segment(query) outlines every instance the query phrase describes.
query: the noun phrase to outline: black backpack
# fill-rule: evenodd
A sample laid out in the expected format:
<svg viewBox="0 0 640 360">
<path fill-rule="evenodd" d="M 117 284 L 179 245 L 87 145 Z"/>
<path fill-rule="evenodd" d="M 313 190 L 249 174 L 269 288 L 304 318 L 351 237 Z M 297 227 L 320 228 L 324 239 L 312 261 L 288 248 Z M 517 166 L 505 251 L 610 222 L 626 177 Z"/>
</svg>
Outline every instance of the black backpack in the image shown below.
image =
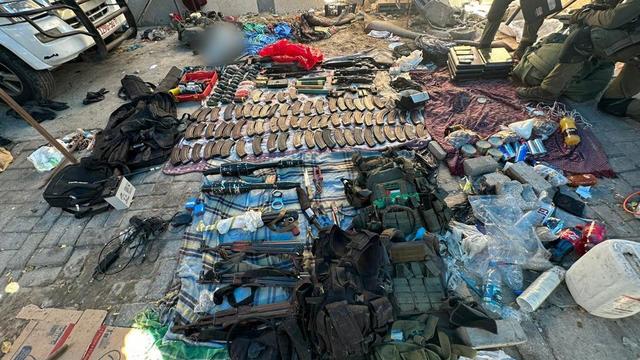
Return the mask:
<svg viewBox="0 0 640 360">
<path fill-rule="evenodd" d="M 97 214 L 109 210 L 109 204 L 105 202 L 104 198 L 117 188 L 120 176 L 129 173 L 128 169 L 123 166 L 117 166 L 87 158 L 83 158 L 80 163 L 69 165 L 62 169 L 51 179 L 42 195 L 50 206 L 60 208 L 64 211 L 74 214 L 78 218 Z"/>
</svg>

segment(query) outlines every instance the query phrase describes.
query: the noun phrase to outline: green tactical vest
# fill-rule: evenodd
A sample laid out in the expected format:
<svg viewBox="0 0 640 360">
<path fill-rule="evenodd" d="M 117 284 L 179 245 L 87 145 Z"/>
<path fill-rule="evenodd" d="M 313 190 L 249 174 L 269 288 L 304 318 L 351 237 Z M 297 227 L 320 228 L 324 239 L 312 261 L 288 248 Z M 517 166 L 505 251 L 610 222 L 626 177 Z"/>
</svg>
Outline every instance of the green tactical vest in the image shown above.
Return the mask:
<svg viewBox="0 0 640 360">
<path fill-rule="evenodd" d="M 412 320 L 398 320 L 393 323 L 391 332 L 385 339 L 384 343 L 375 347 L 372 352 L 371 359 L 376 360 L 401 359 L 404 360 L 443 360 L 456 359 L 460 356 L 474 358 L 476 353 L 474 350 L 467 346 L 452 343 L 452 339 L 437 327 L 438 317 L 426 315 L 421 315 Z"/>
<path fill-rule="evenodd" d="M 547 75 L 548 75 L 558 62 L 563 45 L 564 37 L 559 34 L 551 34 L 541 43 L 539 43 L 530 48 L 520 61 L 514 68 L 512 73 L 519 81 L 528 86 L 539 86 Z M 582 102 L 594 99 L 605 89 L 613 76 L 614 64 L 607 61 L 593 61 L 585 63 L 584 69 L 577 75 L 564 92 L 563 95 L 574 101 Z"/>
</svg>

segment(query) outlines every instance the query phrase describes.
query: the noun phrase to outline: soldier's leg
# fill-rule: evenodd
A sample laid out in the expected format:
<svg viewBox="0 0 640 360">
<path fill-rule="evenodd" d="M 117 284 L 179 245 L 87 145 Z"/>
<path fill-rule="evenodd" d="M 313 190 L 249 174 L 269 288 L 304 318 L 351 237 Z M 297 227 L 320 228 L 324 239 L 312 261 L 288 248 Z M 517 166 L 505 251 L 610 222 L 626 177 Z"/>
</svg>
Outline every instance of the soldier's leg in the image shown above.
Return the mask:
<svg viewBox="0 0 640 360">
<path fill-rule="evenodd" d="M 640 119 L 640 100 L 632 98 L 640 92 L 640 65 L 633 63 L 626 63 L 617 77 L 613 80 L 605 91 L 598 105 L 599 109 L 604 112 L 617 116 L 628 116 L 636 119 Z"/>
<path fill-rule="evenodd" d="M 574 77 L 578 74 L 583 67 L 583 63 L 591 57 L 591 29 L 588 27 L 584 27 L 572 32 L 565 41 L 559 58 L 559 62 L 549 74 L 545 78 L 541 84 L 541 88 L 546 91 L 557 96 L 561 94 L 569 84 Z"/>
<path fill-rule="evenodd" d="M 490 9 L 487 15 L 487 21 L 484 28 L 483 33 L 479 42 L 479 48 L 487 48 L 491 46 L 491 44 L 495 37 L 502 19 L 509 5 L 513 0 L 494 0 L 491 5 Z"/>
<path fill-rule="evenodd" d="M 527 48 L 534 44 L 537 39 L 537 33 L 544 21 L 544 18 L 538 18 L 533 21 L 525 21 L 522 36 L 517 48 L 513 54 L 514 58 L 519 59 L 523 56 Z"/>
</svg>

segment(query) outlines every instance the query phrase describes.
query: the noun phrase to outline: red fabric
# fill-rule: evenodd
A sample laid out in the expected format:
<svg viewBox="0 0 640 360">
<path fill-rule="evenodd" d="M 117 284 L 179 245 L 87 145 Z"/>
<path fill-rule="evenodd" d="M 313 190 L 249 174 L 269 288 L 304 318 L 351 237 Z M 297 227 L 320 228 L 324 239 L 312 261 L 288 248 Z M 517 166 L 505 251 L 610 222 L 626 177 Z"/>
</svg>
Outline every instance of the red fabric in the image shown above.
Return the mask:
<svg viewBox="0 0 640 360">
<path fill-rule="evenodd" d="M 447 70 L 439 70 L 434 72 L 422 71 L 411 72 L 412 79 L 422 85 L 431 97 L 425 107 L 425 124 L 432 137 L 442 145 L 449 155 L 447 161 L 450 170 L 453 175 L 463 175 L 462 158 L 454 147 L 446 143 L 444 133 L 449 126 L 458 124 L 476 132 L 482 137 L 487 137 L 500 130 L 500 126 L 530 118 L 525 109 L 525 103 L 517 98 L 514 84 L 507 80 L 481 80 L 452 83 Z M 590 130 L 580 128 L 581 143 L 574 149 L 562 146 L 562 135 L 557 133 L 544 143 L 549 155 L 540 159 L 571 173 L 591 173 L 598 176 L 613 177 L 614 173 L 600 144 Z M 488 100 L 482 104 L 476 100 L 482 96 Z"/>
<path fill-rule="evenodd" d="M 258 52 L 261 57 L 270 57 L 273 61 L 282 63 L 295 62 L 303 69 L 308 70 L 312 69 L 318 63 L 323 61 L 323 54 L 317 49 L 306 45 L 290 43 L 287 39 L 283 39 L 266 46 Z"/>
</svg>

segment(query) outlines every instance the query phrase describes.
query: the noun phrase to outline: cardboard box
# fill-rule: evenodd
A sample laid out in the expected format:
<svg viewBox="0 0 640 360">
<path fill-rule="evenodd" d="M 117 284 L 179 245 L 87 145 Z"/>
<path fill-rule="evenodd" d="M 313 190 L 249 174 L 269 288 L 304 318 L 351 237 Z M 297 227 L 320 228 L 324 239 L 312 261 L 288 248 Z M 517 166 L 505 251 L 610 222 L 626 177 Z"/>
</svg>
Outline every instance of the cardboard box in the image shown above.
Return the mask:
<svg viewBox="0 0 640 360">
<path fill-rule="evenodd" d="M 105 201 L 111 205 L 117 210 L 123 210 L 129 208 L 133 199 L 135 192 L 135 188 L 126 178 L 122 177 L 117 189 L 114 195 L 107 198 L 106 196 Z"/>
<path fill-rule="evenodd" d="M 101 310 L 87 310 L 83 311 L 60 309 L 41 309 L 34 305 L 29 305 L 20 310 L 16 318 L 30 321 L 19 336 L 14 342 L 9 352 L 5 355 L 4 360 L 45 359 L 51 354 L 59 349 L 64 348 L 56 360 L 85 360 L 116 359 L 120 360 L 148 358 L 149 352 L 153 350 L 153 339 L 142 330 L 136 329 L 106 326 L 103 322 L 107 315 L 107 311 Z"/>
</svg>

